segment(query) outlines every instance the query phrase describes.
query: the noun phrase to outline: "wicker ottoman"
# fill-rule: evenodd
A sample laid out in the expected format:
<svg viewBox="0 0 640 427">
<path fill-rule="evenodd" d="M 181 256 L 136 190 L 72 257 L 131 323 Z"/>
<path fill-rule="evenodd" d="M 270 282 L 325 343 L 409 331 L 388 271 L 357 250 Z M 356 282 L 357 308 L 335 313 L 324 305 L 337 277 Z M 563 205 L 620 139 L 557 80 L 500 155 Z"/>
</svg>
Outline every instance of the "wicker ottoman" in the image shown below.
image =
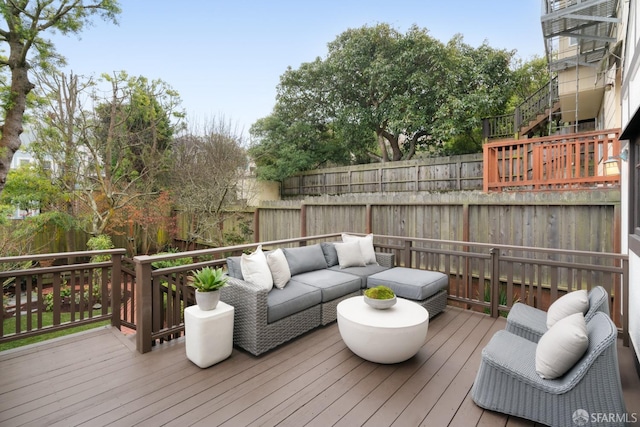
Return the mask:
<svg viewBox="0 0 640 427">
<path fill-rule="evenodd" d="M 443 273 L 425 270 L 401 267 L 395 267 L 369 276 L 367 280 L 367 287 L 369 288 L 381 285 L 387 286 L 393 290 L 397 296 L 414 301 L 428 310 L 430 319 L 442 311 L 446 308 L 447 299 L 448 277 Z"/>
</svg>

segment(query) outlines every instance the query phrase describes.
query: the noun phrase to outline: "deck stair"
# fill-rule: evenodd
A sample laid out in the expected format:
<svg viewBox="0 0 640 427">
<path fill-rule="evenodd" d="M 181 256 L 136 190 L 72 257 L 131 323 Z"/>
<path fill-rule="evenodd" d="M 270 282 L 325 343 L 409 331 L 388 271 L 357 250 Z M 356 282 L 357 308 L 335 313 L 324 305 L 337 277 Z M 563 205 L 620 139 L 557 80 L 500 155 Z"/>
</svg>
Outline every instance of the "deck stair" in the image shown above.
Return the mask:
<svg viewBox="0 0 640 427">
<path fill-rule="evenodd" d="M 544 113 L 537 114 L 535 118 L 527 123 L 520 128 L 519 133 L 522 136 L 527 135 L 532 132 L 538 129 L 541 125 L 545 125 L 548 121 L 549 117 L 560 111 L 560 102 L 556 101 L 552 107 L 545 109 Z"/>
<path fill-rule="evenodd" d="M 549 121 L 560 109 L 560 105 L 558 95 L 558 81 L 556 77 L 516 107 L 513 113 L 483 119 L 483 138 L 485 142 L 489 140 L 506 139 L 518 139 L 522 137 L 532 137 L 536 131 L 544 127 Z"/>
</svg>

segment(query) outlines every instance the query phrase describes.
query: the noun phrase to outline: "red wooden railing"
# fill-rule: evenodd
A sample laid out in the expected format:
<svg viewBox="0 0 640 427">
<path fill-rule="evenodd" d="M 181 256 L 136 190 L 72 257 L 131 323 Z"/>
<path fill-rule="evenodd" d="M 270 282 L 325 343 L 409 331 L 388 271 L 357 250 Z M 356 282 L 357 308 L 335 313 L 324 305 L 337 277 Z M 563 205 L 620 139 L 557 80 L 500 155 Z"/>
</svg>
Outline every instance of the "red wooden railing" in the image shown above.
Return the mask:
<svg viewBox="0 0 640 427">
<path fill-rule="evenodd" d="M 609 187 L 619 185 L 620 178 L 619 174 L 609 175 L 605 173 L 604 163 L 608 158 L 620 156 L 619 129 L 607 130 L 520 140 L 506 140 L 485 144 L 483 148 L 484 162 L 483 191 L 501 191 L 505 188 L 536 191 L 554 189 L 572 189 L 590 187 Z"/>
</svg>

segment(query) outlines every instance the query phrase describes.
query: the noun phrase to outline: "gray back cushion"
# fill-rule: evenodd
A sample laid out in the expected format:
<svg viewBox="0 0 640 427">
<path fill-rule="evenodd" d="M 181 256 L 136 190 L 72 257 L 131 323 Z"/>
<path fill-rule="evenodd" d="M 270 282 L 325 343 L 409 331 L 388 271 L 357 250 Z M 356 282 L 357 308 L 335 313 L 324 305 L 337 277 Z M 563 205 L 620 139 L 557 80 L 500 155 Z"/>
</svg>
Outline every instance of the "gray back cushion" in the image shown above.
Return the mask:
<svg viewBox="0 0 640 427">
<path fill-rule="evenodd" d="M 283 251 L 288 262 L 290 271 L 292 276 L 302 273 L 327 268 L 327 263 L 322 249 L 319 243 L 313 245 L 294 248 L 284 248 Z"/>
<path fill-rule="evenodd" d="M 241 256 L 236 256 L 232 257 L 227 257 L 227 264 L 228 276 L 242 280 L 243 280 L 243 277 L 241 269 Z"/>
<path fill-rule="evenodd" d="M 337 252 L 334 243 L 330 242 L 322 242 L 321 245 L 328 268 L 329 267 L 333 267 L 339 263 Z"/>
</svg>

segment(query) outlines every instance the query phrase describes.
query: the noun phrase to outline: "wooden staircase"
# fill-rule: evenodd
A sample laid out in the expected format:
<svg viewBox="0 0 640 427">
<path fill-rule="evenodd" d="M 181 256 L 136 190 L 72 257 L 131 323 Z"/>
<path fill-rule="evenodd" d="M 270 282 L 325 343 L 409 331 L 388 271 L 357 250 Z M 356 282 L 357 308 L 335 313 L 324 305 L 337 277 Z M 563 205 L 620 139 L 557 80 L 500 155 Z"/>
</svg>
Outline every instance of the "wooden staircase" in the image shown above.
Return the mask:
<svg viewBox="0 0 640 427">
<path fill-rule="evenodd" d="M 532 133 L 542 125 L 546 124 L 550 116 L 560 111 L 560 102 L 556 101 L 554 105 L 550 108 L 547 108 L 544 112 L 537 115 L 534 119 L 530 121 L 526 124 L 520 127 L 519 132 L 519 136 L 531 136 L 528 134 Z"/>
<path fill-rule="evenodd" d="M 560 104 L 558 98 L 558 82 L 556 77 L 528 98 L 515 109 L 513 113 L 504 115 L 491 117 L 483 119 L 483 137 L 484 141 L 500 139 L 517 139 L 522 136 L 527 137 L 532 137 L 535 130 L 541 129 L 547 122 L 550 116 L 560 111 Z"/>
</svg>

